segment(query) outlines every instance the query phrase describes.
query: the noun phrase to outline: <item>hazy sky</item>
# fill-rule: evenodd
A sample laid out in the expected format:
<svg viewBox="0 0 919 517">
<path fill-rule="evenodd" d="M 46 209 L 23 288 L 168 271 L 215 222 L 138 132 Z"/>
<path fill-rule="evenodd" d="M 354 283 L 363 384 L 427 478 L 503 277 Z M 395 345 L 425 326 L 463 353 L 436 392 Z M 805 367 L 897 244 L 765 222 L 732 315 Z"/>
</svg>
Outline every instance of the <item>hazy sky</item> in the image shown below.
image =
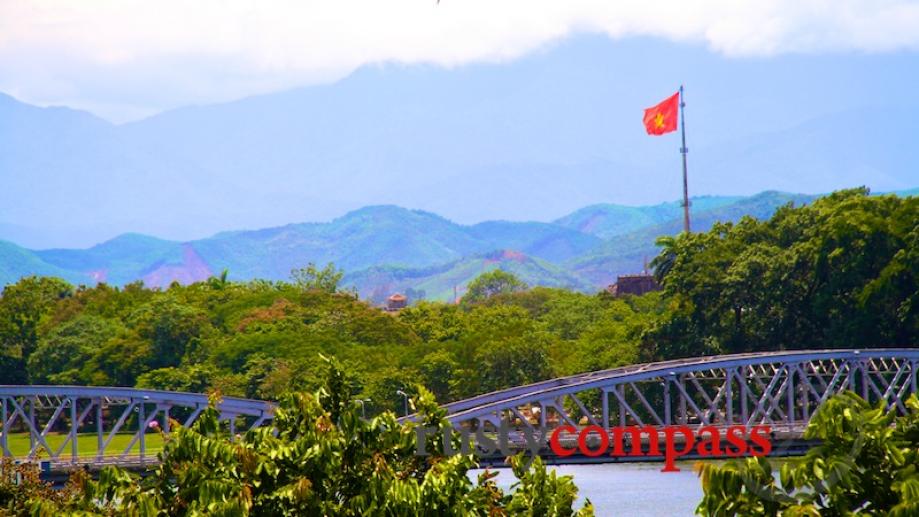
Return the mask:
<svg viewBox="0 0 919 517">
<path fill-rule="evenodd" d="M 779 55 L 848 52 L 881 53 L 900 50 L 919 50 L 919 3 L 907 0 L 725 0 L 715 1 L 671 0 L 441 0 L 342 0 L 318 1 L 177 0 L 0 0 L 0 90 L 32 104 L 80 107 L 114 121 L 127 121 L 178 106 L 216 102 L 338 79 L 363 64 L 386 61 L 451 65 L 512 59 L 549 42 L 577 32 L 602 32 L 614 37 L 651 36 L 706 46 L 711 50 L 734 59 Z"/>
</svg>

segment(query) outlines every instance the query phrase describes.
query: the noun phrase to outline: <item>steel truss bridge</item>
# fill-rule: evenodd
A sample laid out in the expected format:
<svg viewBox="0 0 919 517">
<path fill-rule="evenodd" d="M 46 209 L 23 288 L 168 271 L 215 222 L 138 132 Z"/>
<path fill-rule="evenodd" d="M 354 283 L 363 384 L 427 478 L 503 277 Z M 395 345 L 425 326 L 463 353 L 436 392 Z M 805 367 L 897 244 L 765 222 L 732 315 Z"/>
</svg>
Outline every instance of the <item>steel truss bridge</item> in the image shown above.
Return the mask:
<svg viewBox="0 0 919 517">
<path fill-rule="evenodd" d="M 641 364 L 565 377 L 482 395 L 445 405 L 450 421 L 458 428 L 498 429 L 503 421 L 535 431 L 560 425 L 611 427 L 633 425 L 748 426 L 765 424 L 799 437 L 816 408 L 833 394 L 850 389 L 874 404 L 882 401 L 890 409 L 906 413 L 905 398 L 918 391 L 919 349 L 871 349 L 774 352 L 705 357 Z M 207 395 L 108 387 L 42 386 L 0 386 L 0 447 L 4 456 L 27 460 L 46 460 L 56 465 L 91 464 L 145 465 L 157 461 L 148 444 L 151 433 L 170 433 L 170 418 L 187 426 L 194 422 L 209 403 Z M 272 423 L 274 404 L 263 401 L 225 397 L 217 407 L 230 435 Z M 92 453 L 80 455 L 80 444 L 90 440 Z M 27 434 L 28 450 L 22 445 L 11 448 L 11 439 L 25 440 Z"/>
<path fill-rule="evenodd" d="M 773 352 L 703 357 L 635 365 L 560 378 L 486 394 L 446 405 L 449 420 L 458 428 L 483 426 L 486 430 L 498 428 L 503 420 L 532 430 L 566 424 L 578 427 L 594 425 L 604 428 L 632 425 L 686 425 L 693 426 L 768 425 L 791 436 L 800 436 L 815 409 L 832 395 L 845 390 L 852 390 L 873 404 L 883 401 L 887 407 L 905 413 L 904 400 L 917 391 L 917 368 L 919 364 L 919 349 L 868 349 Z"/>
<path fill-rule="evenodd" d="M 170 418 L 186 426 L 192 424 L 209 404 L 208 395 L 200 394 L 112 387 L 46 386 L 8 386 L 0 386 L 0 418 L 2 422 L 0 445 L 4 456 L 30 461 L 49 461 L 52 468 L 65 464 L 92 464 L 97 466 L 106 464 L 141 465 L 157 461 L 155 453 L 151 454 L 149 440 L 151 434 L 170 433 Z M 224 397 L 216 406 L 231 435 L 270 423 L 273 417 L 274 405 L 268 402 L 229 397 Z M 11 450 L 11 438 L 25 439 L 27 433 L 28 449 L 24 454 L 21 446 Z M 92 453 L 80 455 L 80 445 L 86 441 L 91 442 Z"/>
</svg>

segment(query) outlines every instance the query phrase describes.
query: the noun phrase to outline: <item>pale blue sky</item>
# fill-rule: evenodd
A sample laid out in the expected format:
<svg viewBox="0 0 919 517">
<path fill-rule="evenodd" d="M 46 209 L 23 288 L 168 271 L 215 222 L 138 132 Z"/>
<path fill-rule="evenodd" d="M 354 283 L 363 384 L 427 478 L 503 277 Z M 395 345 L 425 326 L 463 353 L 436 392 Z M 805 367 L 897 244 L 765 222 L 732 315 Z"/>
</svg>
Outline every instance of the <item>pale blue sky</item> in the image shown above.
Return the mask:
<svg viewBox="0 0 919 517">
<path fill-rule="evenodd" d="M 0 236 L 37 246 L 86 246 L 131 230 L 182 241 L 226 230 L 328 220 L 365 205 L 389 203 L 431 211 L 465 224 L 494 219 L 550 221 L 591 203 L 652 204 L 680 197 L 678 136 L 646 137 L 641 125 L 641 112 L 686 84 L 691 195 L 746 195 L 769 189 L 815 194 L 863 184 L 881 192 L 919 187 L 919 95 L 919 3 L 894 1 L 652 2 L 442 0 L 440 7 L 431 2 L 167 2 L 0 2 L 0 91 L 32 105 L 62 105 L 89 111 L 119 126 L 59 110 L 33 110 L 0 97 Z"/>
<path fill-rule="evenodd" d="M 178 0 L 8 0 L 0 3 L 0 90 L 28 103 L 64 105 L 88 110 L 114 121 L 123 121 L 190 104 L 206 104 L 340 79 L 362 65 L 381 62 L 428 63 L 452 67 L 470 63 L 509 61 L 573 34 L 587 32 L 607 34 L 614 39 L 649 36 L 684 44 L 701 46 L 718 55 L 740 58 L 739 63 L 757 63 L 756 58 L 800 54 L 841 55 L 919 50 L 919 3 L 912 0 L 654 0 L 442 0 L 338 0 L 334 1 Z M 903 79 L 915 78 L 913 68 Z"/>
</svg>

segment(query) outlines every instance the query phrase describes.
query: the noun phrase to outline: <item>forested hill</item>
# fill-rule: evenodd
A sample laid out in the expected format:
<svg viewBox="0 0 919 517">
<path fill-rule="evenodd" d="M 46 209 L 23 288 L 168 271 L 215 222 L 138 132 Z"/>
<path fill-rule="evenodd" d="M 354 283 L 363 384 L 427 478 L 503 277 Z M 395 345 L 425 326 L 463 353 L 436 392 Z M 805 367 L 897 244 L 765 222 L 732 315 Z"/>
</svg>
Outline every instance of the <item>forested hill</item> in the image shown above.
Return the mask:
<svg viewBox="0 0 919 517">
<path fill-rule="evenodd" d="M 477 275 L 459 304 L 422 301 L 399 312 L 387 313 L 341 289 L 341 274 L 330 268 L 298 270 L 288 281 L 233 282 L 221 277 L 154 290 L 137 284 L 77 288 L 53 277 L 27 277 L 7 287 L 0 298 L 0 383 L 121 385 L 200 392 L 214 388 L 225 394 L 274 399 L 287 390 L 315 387 L 320 353 L 343 361 L 372 412 L 402 407 L 398 391 L 422 382 L 444 402 L 552 377 L 646 361 L 715 354 L 784 349 L 914 346 L 919 338 L 919 197 L 867 196 L 862 190 L 836 192 L 802 207 L 783 207 L 764 220 L 745 218 L 737 224 L 718 223 L 711 229 L 662 240 L 665 249 L 652 260 L 664 291 L 625 297 L 541 287 L 528 288 L 510 272 L 481 272 L 484 261 L 509 261 L 521 272 L 543 269 L 545 274 L 562 280 L 565 275 L 543 261 L 505 252 L 476 255 L 471 273 Z M 462 262 L 431 269 L 428 276 L 450 275 L 464 267 Z M 159 245 L 135 236 L 133 242 L 147 251 Z M 406 271 L 387 272 L 400 279 Z"/>
<path fill-rule="evenodd" d="M 228 271 L 230 280 L 287 279 L 293 269 L 312 263 L 322 265 L 331 262 L 346 273 L 345 282 L 364 297 L 378 300 L 393 292 L 411 290 L 432 299 L 449 299 L 479 273 L 496 268 L 512 271 L 529 284 L 592 291 L 604 287 L 619 274 L 638 272 L 656 252 L 654 241 L 658 236 L 680 232 L 682 211 L 678 202 L 650 206 L 592 205 L 550 223 L 494 221 L 462 226 L 432 213 L 391 206 L 368 206 L 327 223 L 302 223 L 258 230 L 222 232 L 209 238 L 182 243 L 139 234 L 126 234 L 87 249 L 31 250 L 0 240 L 0 286 L 30 275 L 57 276 L 75 284 L 92 285 L 99 281 L 118 286 L 140 280 L 149 286 L 165 287 L 174 281 L 186 284 Z M 693 199 L 695 230 L 706 230 L 715 220 L 734 221 L 745 215 L 764 219 L 785 203 L 805 204 L 814 196 L 766 192 L 751 197 L 702 197 Z"/>
</svg>

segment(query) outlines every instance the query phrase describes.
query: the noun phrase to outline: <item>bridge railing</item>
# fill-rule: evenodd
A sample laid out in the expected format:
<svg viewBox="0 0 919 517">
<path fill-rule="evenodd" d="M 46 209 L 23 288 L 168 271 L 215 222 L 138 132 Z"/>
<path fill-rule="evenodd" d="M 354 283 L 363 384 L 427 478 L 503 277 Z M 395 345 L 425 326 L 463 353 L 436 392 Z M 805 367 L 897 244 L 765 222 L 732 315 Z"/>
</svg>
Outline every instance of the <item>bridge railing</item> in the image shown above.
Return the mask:
<svg viewBox="0 0 919 517">
<path fill-rule="evenodd" d="M 192 424 L 209 404 L 208 395 L 200 394 L 112 387 L 52 386 L 8 386 L 0 386 L 0 449 L 4 456 L 30 460 L 45 459 L 54 462 L 144 462 L 155 458 L 155 454 L 170 431 L 171 421 L 176 421 L 185 426 Z M 268 402 L 230 397 L 224 397 L 217 405 L 221 420 L 227 422 L 227 429 L 231 435 L 270 423 L 273 418 L 274 405 Z"/>
<path fill-rule="evenodd" d="M 802 431 L 818 406 L 839 391 L 852 390 L 874 404 L 881 400 L 889 408 L 905 413 L 904 400 L 917 391 L 918 349 L 825 350 L 759 353 L 695 358 L 631 366 L 555 379 L 483 395 L 446 405 L 451 421 L 458 427 L 483 426 L 487 429 L 497 429 L 502 421 L 529 428 L 566 424 L 575 426 L 596 425 L 606 428 L 630 425 L 666 425 L 681 424 L 694 426 L 767 425 Z"/>
</svg>

